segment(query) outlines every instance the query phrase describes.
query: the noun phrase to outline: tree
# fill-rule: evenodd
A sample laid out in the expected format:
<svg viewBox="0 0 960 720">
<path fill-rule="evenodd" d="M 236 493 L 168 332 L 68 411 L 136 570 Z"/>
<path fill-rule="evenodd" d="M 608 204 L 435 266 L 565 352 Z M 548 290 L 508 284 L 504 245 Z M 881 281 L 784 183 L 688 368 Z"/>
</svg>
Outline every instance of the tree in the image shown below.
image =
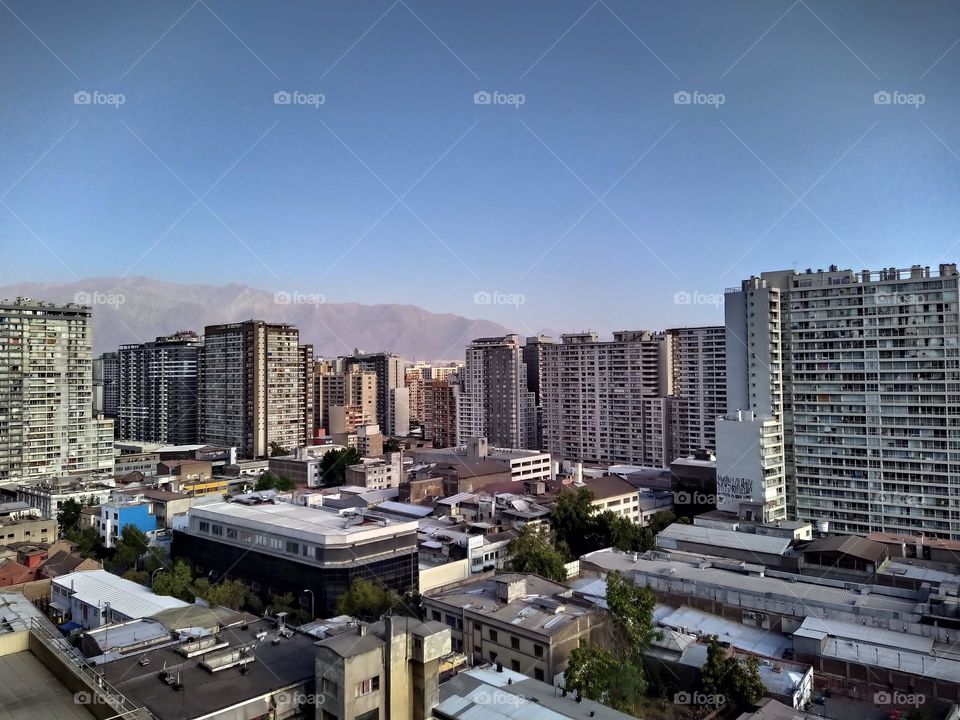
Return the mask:
<svg viewBox="0 0 960 720">
<path fill-rule="evenodd" d="M 353 581 L 346 593 L 340 596 L 336 603 L 336 614 L 350 615 L 361 619 L 370 621 L 375 620 L 386 614 L 410 614 L 409 610 L 403 613 L 405 606 L 404 600 L 394 591 L 370 581 L 358 578 Z"/>
<path fill-rule="evenodd" d="M 81 512 L 83 505 L 79 502 L 71 498 L 61 503 L 57 515 L 57 520 L 61 535 L 65 535 L 69 532 L 78 529 Z"/>
<path fill-rule="evenodd" d="M 514 572 L 533 573 L 561 583 L 567 579 L 564 557 L 553 545 L 549 533 L 534 525 L 526 525 L 518 537 L 509 542 L 507 552 L 509 559 L 509 569 Z"/>
<path fill-rule="evenodd" d="M 309 612 L 298 605 L 292 593 L 289 592 L 281 595 L 272 595 L 269 608 L 272 613 L 287 612 L 287 618 L 295 624 L 301 624 L 313 620 Z"/>
<path fill-rule="evenodd" d="M 149 542 L 146 534 L 133 525 L 125 525 L 117 541 L 112 559 L 108 563 L 111 571 L 121 573 L 129 569 L 135 568 L 139 560 L 147 551 Z"/>
<path fill-rule="evenodd" d="M 655 639 L 658 634 L 653 625 L 653 613 L 656 603 L 656 597 L 650 588 L 638 585 L 618 571 L 608 574 L 606 582 L 606 597 L 613 628 L 614 644 L 618 646 L 618 656 L 642 663 L 643 650 Z"/>
<path fill-rule="evenodd" d="M 105 552 L 100 535 L 94 527 L 81 529 L 75 528 L 66 534 L 66 538 L 75 544 L 74 551 L 82 557 L 88 559 L 98 559 L 104 556 Z"/>
<path fill-rule="evenodd" d="M 594 521 L 592 517 L 594 509 L 592 504 L 594 497 L 591 491 L 583 486 L 575 490 L 565 489 L 560 494 L 555 507 L 550 516 L 551 525 L 556 534 L 558 548 L 567 553 L 568 559 L 573 560 L 597 548 L 593 547 L 590 537 L 593 533 Z"/>
<path fill-rule="evenodd" d="M 321 458 L 320 469 L 322 485 L 326 487 L 333 487 L 342 486 L 345 482 L 347 466 L 361 463 L 361 457 L 356 448 L 351 447 L 340 450 L 330 450 Z"/>
<path fill-rule="evenodd" d="M 588 643 L 572 650 L 565 676 L 565 684 L 568 689 L 575 690 L 579 695 L 610 706 L 624 713 L 634 714 L 646 691 L 646 682 L 641 667 L 631 662 L 623 662 L 607 650 Z"/>
<path fill-rule="evenodd" d="M 396 437 L 388 437 L 383 444 L 383 453 L 392 452 L 398 452 L 403 449 L 403 445 L 400 439 Z"/>
<path fill-rule="evenodd" d="M 148 585 L 149 581 L 149 573 L 144 570 L 137 570 L 133 569 L 125 572 L 122 576 L 125 579 L 141 585 Z"/>
<path fill-rule="evenodd" d="M 271 441 L 269 444 L 270 452 L 270 457 L 275 457 L 289 455 L 291 451 L 289 449 L 285 448 L 275 441 Z"/>
<path fill-rule="evenodd" d="M 715 635 L 708 639 L 707 659 L 700 671 L 700 683 L 703 693 L 723 696 L 726 703 L 738 708 L 755 705 L 764 694 L 765 688 L 759 674 L 759 661 L 754 655 L 742 660 L 727 652 L 726 648 Z"/>
<path fill-rule="evenodd" d="M 153 590 L 156 594 L 175 597 L 186 602 L 193 602 L 196 593 L 192 590 L 194 579 L 189 566 L 183 560 L 176 560 L 170 568 L 156 574 L 153 584 Z"/>
<path fill-rule="evenodd" d="M 296 484 L 293 480 L 286 476 L 277 476 L 266 470 L 259 478 L 254 488 L 255 491 L 276 490 L 280 492 L 288 492 L 296 489 Z"/>
</svg>

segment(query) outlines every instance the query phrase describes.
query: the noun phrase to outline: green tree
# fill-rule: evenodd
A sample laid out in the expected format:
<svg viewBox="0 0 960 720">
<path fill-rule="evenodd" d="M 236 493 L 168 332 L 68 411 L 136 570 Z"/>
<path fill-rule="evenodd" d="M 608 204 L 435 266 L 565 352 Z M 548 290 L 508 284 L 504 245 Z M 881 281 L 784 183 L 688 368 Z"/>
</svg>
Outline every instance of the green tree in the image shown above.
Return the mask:
<svg viewBox="0 0 960 720">
<path fill-rule="evenodd" d="M 554 547 L 548 532 L 534 525 L 526 525 L 518 537 L 510 541 L 507 550 L 508 557 L 510 558 L 508 566 L 512 572 L 533 573 L 561 583 L 567 579 L 564 556 Z"/>
<path fill-rule="evenodd" d="M 121 573 L 127 570 L 136 568 L 138 562 L 148 550 L 148 539 L 145 533 L 132 525 L 125 525 L 116 543 L 114 553 L 108 564 L 110 571 L 117 573 Z"/>
<path fill-rule="evenodd" d="M 653 625 L 653 613 L 656 603 L 656 597 L 650 588 L 637 585 L 617 570 L 608 574 L 606 582 L 607 595 L 607 603 L 612 622 L 614 643 L 619 657 L 642 663 L 643 650 L 656 638 L 658 634 Z"/>
<path fill-rule="evenodd" d="M 145 586 L 149 584 L 149 573 L 144 570 L 137 570 L 133 569 L 125 572 L 122 576 L 125 579 Z"/>
<path fill-rule="evenodd" d="M 186 602 L 193 602 L 195 595 L 193 590 L 194 580 L 190 567 L 182 560 L 177 559 L 171 567 L 156 574 L 153 584 L 153 589 L 156 594 L 175 597 Z"/>
<path fill-rule="evenodd" d="M 707 660 L 700 670 L 700 687 L 705 694 L 722 695 L 726 703 L 737 708 L 742 708 L 755 705 L 764 694 L 765 689 L 759 673 L 759 661 L 754 655 L 742 660 L 729 653 L 715 635 L 708 639 Z"/>
<path fill-rule="evenodd" d="M 336 603 L 336 614 L 350 615 L 368 621 L 376 620 L 383 615 L 393 612 L 400 614 L 411 614 L 404 611 L 407 606 L 404 601 L 397 593 L 378 584 L 367 580 L 358 578 L 353 581 L 346 593 L 340 596 Z"/>
<path fill-rule="evenodd" d="M 270 611 L 274 614 L 281 612 L 287 612 L 287 619 L 292 624 L 302 624 L 313 620 L 309 611 L 303 609 L 297 602 L 292 593 L 286 593 L 279 595 L 272 595 L 269 607 Z"/>
<path fill-rule="evenodd" d="M 71 498 L 61 503 L 57 515 L 57 520 L 61 536 L 65 534 L 78 528 L 81 512 L 83 505 L 79 502 Z"/>
<path fill-rule="evenodd" d="M 350 447 L 340 450 L 330 450 L 321 458 L 320 467 L 322 485 L 326 487 L 333 487 L 342 486 L 345 481 L 347 467 L 361 462 L 361 457 L 356 448 Z"/>
<path fill-rule="evenodd" d="M 75 544 L 74 551 L 82 557 L 88 559 L 98 559 L 104 557 L 105 551 L 99 534 L 95 528 L 91 527 L 82 529 L 75 528 L 66 534 L 66 538 Z"/>
<path fill-rule="evenodd" d="M 594 509 L 592 505 L 594 497 L 591 491 L 584 487 L 574 489 L 565 489 L 560 493 L 555 507 L 550 516 L 550 523 L 556 535 L 558 549 L 567 554 L 569 560 L 574 560 L 596 548 L 590 538 L 595 535 L 594 530 L 595 522 L 593 517 Z"/>
<path fill-rule="evenodd" d="M 291 451 L 278 443 L 274 441 L 269 442 L 270 456 L 275 457 L 289 455 Z"/>
<path fill-rule="evenodd" d="M 629 661 L 625 662 L 619 659 L 612 653 L 600 647 L 588 643 L 572 650 L 565 676 L 565 684 L 567 688 L 575 691 L 581 696 L 610 706 L 624 713 L 634 714 L 638 705 L 643 699 L 647 686 L 641 667 Z"/>
<path fill-rule="evenodd" d="M 280 492 L 288 492 L 296 489 L 296 484 L 293 480 L 286 476 L 278 476 L 266 470 L 259 478 L 254 488 L 255 491 L 276 490 Z"/>
<path fill-rule="evenodd" d="M 403 443 L 398 437 L 388 437 L 383 444 L 383 453 L 392 452 L 400 452 L 403 448 Z"/>
</svg>

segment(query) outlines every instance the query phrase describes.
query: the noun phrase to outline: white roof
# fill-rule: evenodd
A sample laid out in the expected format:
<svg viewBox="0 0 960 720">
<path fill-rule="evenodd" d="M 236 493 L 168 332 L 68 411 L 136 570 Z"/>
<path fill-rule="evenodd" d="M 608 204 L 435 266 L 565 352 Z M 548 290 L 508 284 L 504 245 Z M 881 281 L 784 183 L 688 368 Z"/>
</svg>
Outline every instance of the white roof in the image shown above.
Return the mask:
<svg viewBox="0 0 960 720">
<path fill-rule="evenodd" d="M 416 517 L 424 517 L 433 513 L 433 508 L 425 506 L 408 503 L 391 501 L 383 501 L 377 507 L 377 509 Z"/>
<path fill-rule="evenodd" d="M 933 647 L 933 639 L 929 637 L 908 634 L 879 628 L 812 617 L 806 617 L 800 628 L 793 633 L 798 636 L 819 639 L 826 637 L 832 637 L 923 653 L 929 653 Z"/>
<path fill-rule="evenodd" d="M 722 641 L 729 642 L 734 648 L 769 657 L 781 657 L 784 649 L 791 646 L 790 638 L 780 633 L 748 626 L 738 622 L 702 612 L 687 606 L 682 607 L 659 619 L 660 624 L 669 628 L 699 635 L 715 635 Z"/>
<path fill-rule="evenodd" d="M 132 619 L 148 617 L 167 609 L 188 607 L 189 604 L 169 596 L 156 595 L 148 588 L 103 570 L 93 570 L 76 572 L 53 578 L 52 583 L 73 592 L 72 596 L 82 603 L 96 607 L 102 607 L 109 603 L 112 611 Z"/>
<path fill-rule="evenodd" d="M 676 542 L 687 542 L 759 553 L 781 555 L 785 553 L 791 542 L 791 538 L 785 538 L 718 529 L 696 525 L 673 523 L 657 535 L 657 543 L 660 547 L 676 549 Z"/>
</svg>

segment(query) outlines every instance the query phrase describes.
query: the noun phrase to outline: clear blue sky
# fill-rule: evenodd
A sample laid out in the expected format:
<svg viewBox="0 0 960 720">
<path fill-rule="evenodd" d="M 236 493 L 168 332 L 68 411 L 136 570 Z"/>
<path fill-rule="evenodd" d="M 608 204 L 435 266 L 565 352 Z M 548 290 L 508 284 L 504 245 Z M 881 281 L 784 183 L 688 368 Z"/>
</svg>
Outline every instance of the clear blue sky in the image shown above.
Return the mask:
<svg viewBox="0 0 960 720">
<path fill-rule="evenodd" d="M 713 306 L 674 303 L 675 292 L 714 294 L 756 272 L 787 267 L 876 267 L 960 257 L 960 44 L 960 4 L 954 1 L 652 2 L 546 0 L 542 2 L 173 0 L 169 2 L 4 0 L 0 4 L 0 251 L 0 283 L 126 275 L 211 284 L 238 282 L 265 289 L 322 293 L 331 301 L 408 303 L 502 322 L 517 330 L 652 327 L 720 321 L 722 312 Z M 478 90 L 524 94 L 523 106 L 473 104 Z M 524 294 L 523 305 L 475 305 L 477 291 Z M 277 91 L 324 94 L 321 106 L 274 104 Z M 124 105 L 76 105 L 78 91 L 124 94 Z M 874 92 L 922 93 L 923 105 L 874 104 Z M 722 106 L 674 103 L 680 91 L 724 94 Z"/>
</svg>

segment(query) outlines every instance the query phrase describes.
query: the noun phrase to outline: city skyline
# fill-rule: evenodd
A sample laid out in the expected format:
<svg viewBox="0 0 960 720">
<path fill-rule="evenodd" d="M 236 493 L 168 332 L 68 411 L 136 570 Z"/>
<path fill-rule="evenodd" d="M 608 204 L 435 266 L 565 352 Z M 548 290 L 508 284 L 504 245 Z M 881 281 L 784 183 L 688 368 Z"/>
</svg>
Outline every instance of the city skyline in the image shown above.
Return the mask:
<svg viewBox="0 0 960 720">
<path fill-rule="evenodd" d="M 236 282 L 277 292 L 322 293 L 330 302 L 403 303 L 497 322 L 519 333 L 702 325 L 720 322 L 722 289 L 765 269 L 845 267 L 906 266 L 916 256 L 950 262 L 957 226 L 950 204 L 960 187 L 955 91 L 960 55 L 955 46 L 956 5 L 842 7 L 812 2 L 644 7 L 615 2 L 457 8 L 422 2 L 288 8 L 265 17 L 252 6 L 207 2 L 154 8 L 113 5 L 51 12 L 48 6 L 10 1 L 0 36 L 10 61 L 0 71 L 10 99 L 0 150 L 8 160 L 0 171 L 0 245 L 8 262 L 0 284 L 136 274 L 192 283 Z"/>
</svg>

